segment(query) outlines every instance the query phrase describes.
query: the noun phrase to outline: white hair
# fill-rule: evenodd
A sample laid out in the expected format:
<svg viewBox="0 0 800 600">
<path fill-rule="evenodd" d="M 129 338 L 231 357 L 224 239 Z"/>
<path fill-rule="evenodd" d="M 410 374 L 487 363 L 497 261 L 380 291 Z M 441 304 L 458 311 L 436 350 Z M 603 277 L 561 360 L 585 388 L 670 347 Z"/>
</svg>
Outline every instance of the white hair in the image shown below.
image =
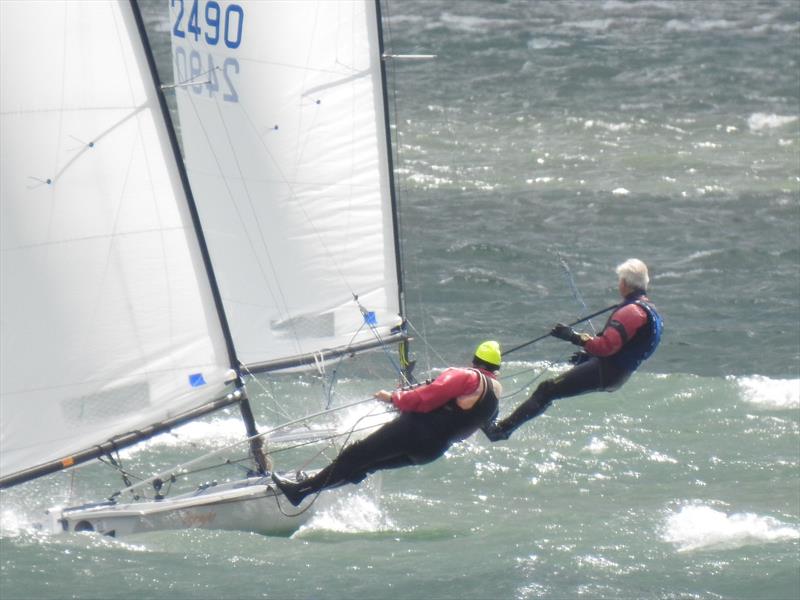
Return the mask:
<svg viewBox="0 0 800 600">
<path fill-rule="evenodd" d="M 630 258 L 625 261 L 616 267 L 616 273 L 620 280 L 624 281 L 627 285 L 633 289 L 638 289 L 646 291 L 649 284 L 649 276 L 647 266 L 641 260 L 634 258 Z"/>
</svg>

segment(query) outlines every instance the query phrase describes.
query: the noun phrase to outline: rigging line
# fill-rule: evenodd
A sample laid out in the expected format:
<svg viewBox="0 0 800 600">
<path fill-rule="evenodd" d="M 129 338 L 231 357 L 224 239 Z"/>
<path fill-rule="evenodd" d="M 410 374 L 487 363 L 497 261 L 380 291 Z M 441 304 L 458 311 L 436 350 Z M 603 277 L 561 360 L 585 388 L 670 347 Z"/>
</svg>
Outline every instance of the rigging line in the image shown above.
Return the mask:
<svg viewBox="0 0 800 600">
<path fill-rule="evenodd" d="M 419 332 L 411 321 L 408 320 L 406 321 L 413 331 L 417 333 L 421 338 L 426 349 L 433 353 L 439 360 L 444 366 L 448 363 L 437 350 L 428 342 L 427 337 Z M 429 362 L 428 367 L 426 372 L 429 373 L 433 370 Z"/>
<path fill-rule="evenodd" d="M 389 60 L 387 70 L 391 71 L 391 97 L 392 112 L 394 116 L 394 135 L 395 143 L 391 145 L 394 157 L 395 173 L 390 174 L 395 180 L 395 187 L 398 206 L 405 203 L 400 201 L 407 196 L 407 179 L 400 177 L 400 173 L 404 172 L 404 161 L 400 151 L 400 137 L 401 121 L 399 117 L 397 86 L 398 73 L 397 66 L 397 61 Z M 430 350 L 433 348 L 427 344 L 427 322 L 430 318 L 423 299 L 421 286 L 415 287 L 417 302 L 421 315 L 421 321 L 422 333 L 417 332 L 424 341 L 426 370 L 429 374 L 432 369 Z M 390 48 L 394 48 L 392 24 L 391 3 L 386 1 L 381 9 L 384 38 Z M 419 255 L 414 255 L 411 262 L 407 260 L 400 263 L 403 271 L 400 275 L 407 281 L 405 267 L 413 265 L 413 270 L 417 275 L 421 272 Z M 398 248 L 402 256 L 406 256 L 405 248 L 406 240 L 398 234 Z M 398 208 L 396 216 L 398 232 L 403 231 L 403 214 Z M 405 317 L 408 323 L 408 315 L 406 310 Z M 388 54 L 385 46 L 384 55 Z M 407 286 L 403 292 L 408 293 Z M 387 94 L 389 85 L 387 80 Z"/>
<path fill-rule="evenodd" d="M 381 347 L 388 361 L 395 370 L 401 381 L 402 381 L 407 385 L 411 385 L 399 364 L 393 357 L 389 349 L 389 346 L 383 340 L 377 330 L 373 328 L 373 331 L 376 337 L 381 343 Z"/>
<path fill-rule="evenodd" d="M 345 440 L 342 445 L 342 449 L 347 444 L 355 431 L 358 425 L 365 419 L 372 416 L 376 416 L 375 413 L 378 407 L 374 405 L 366 414 L 359 417 L 351 427 L 345 432 L 344 432 L 329 436 L 329 442 L 328 448 L 335 448 L 337 455 L 341 453 L 340 449 L 336 448 L 335 443 L 336 438 L 346 435 Z M 300 467 L 300 471 L 309 464 L 317 457 L 325 452 L 326 448 L 323 448 L 313 456 Z M 380 414 L 385 414 L 391 411 L 387 410 Z M 376 427 L 374 425 L 367 427 Z"/>
<path fill-rule="evenodd" d="M 352 433 L 370 430 L 380 426 L 384 423 L 378 423 L 356 428 L 355 427 L 348 430 L 334 433 L 330 433 L 315 439 L 299 442 L 290 446 L 280 447 L 270 451 L 269 454 L 274 455 L 304 447 L 339 438 Z M 372 411 L 363 417 L 379 417 L 387 414 L 396 413 L 396 410 L 389 408 L 382 412 L 377 412 Z M 249 456 L 237 460 L 237 462 L 241 461 L 248 460 Z"/>
<path fill-rule="evenodd" d="M 310 414 L 290 421 L 230 444 L 187 462 L 177 465 L 170 469 L 150 477 L 136 484 L 121 489 L 114 493 L 112 497 L 145 486 L 155 480 L 178 475 L 185 469 L 206 460 L 211 457 L 219 455 L 241 445 L 269 435 L 286 427 L 341 410 L 368 402 L 376 402 L 373 397 L 364 399 L 329 409 Z"/>
<path fill-rule="evenodd" d="M 562 362 L 563 359 L 570 351 L 562 351 L 556 361 L 552 362 L 546 362 L 546 366 L 541 369 L 534 377 L 519 389 L 515 391 L 501 396 L 501 399 L 506 399 L 514 397 L 531 386 L 537 381 L 546 373 L 551 370 L 553 365 L 558 362 Z M 531 367 L 530 369 L 526 369 L 508 377 L 517 377 L 523 373 L 535 370 L 535 367 Z"/>
<path fill-rule="evenodd" d="M 330 409 L 333 399 L 333 391 L 334 383 L 337 373 L 339 367 L 347 355 L 345 354 L 340 355 L 331 375 L 330 381 L 328 385 L 327 400 L 325 408 Z M 347 345 L 349 347 L 360 333 L 363 329 L 365 323 L 362 319 L 362 323 L 353 335 Z M 323 384 L 323 390 L 324 388 L 324 382 Z"/>
<path fill-rule="evenodd" d="M 187 87 L 191 85 L 195 86 L 200 85 L 210 85 L 212 82 L 211 78 L 203 81 L 197 81 L 198 78 L 209 74 L 213 71 L 221 71 L 220 66 L 215 66 L 203 72 L 199 73 L 187 79 L 171 84 L 161 84 L 161 89 L 165 91 L 181 87 Z"/>
<path fill-rule="evenodd" d="M 346 354 L 341 354 L 336 362 L 330 376 L 330 380 L 326 385 L 324 379 L 324 373 L 321 374 L 323 389 L 327 397 L 325 408 L 330 409 L 332 404 L 333 398 L 334 383 L 337 376 L 338 368 L 347 356 Z M 275 400 L 274 396 L 270 393 L 259 379 L 250 371 L 246 365 L 240 362 L 240 365 L 248 375 L 252 378 L 265 394 Z M 355 331 L 347 345 L 350 346 L 363 329 L 366 323 L 363 320 L 361 326 Z M 274 413 L 287 419 L 293 418 L 287 412 L 279 413 L 277 410 L 269 409 Z M 379 334 L 375 334 L 385 350 L 386 345 L 381 339 Z M 391 364 L 391 355 L 389 359 Z M 322 359 L 324 362 L 324 354 Z"/>
<path fill-rule="evenodd" d="M 306 512 L 314 505 L 330 479 L 332 472 L 331 472 L 321 489 L 317 491 L 311 502 L 303 509 L 299 512 L 294 514 L 289 514 L 284 511 L 280 503 L 277 492 L 275 495 L 276 503 L 280 512 L 285 516 L 298 516 Z M 372 414 L 375 409 L 373 408 L 370 412 L 364 415 L 357 420 L 349 431 L 347 437 L 341 447 L 344 449 L 349 441 L 359 423 Z M 331 463 L 331 466 L 342 455 L 340 450 Z M 307 462 L 309 462 L 321 454 L 320 452 Z"/>
<path fill-rule="evenodd" d="M 581 305 L 582 309 L 581 315 L 588 312 L 588 308 L 575 282 L 572 274 L 566 261 L 560 253 L 556 253 L 562 269 L 567 278 L 568 283 L 572 292 L 573 298 Z M 594 335 L 596 334 L 596 330 L 591 320 L 587 321 Z"/>
<path fill-rule="evenodd" d="M 384 352 L 388 361 L 399 376 L 401 380 L 408 384 L 410 383 L 400 366 L 394 359 L 390 353 L 388 344 L 384 340 L 376 326 L 370 322 L 369 314 L 364 307 L 360 303 L 356 297 L 355 299 L 361 311 L 364 318 L 364 321 L 368 326 L 374 337 L 379 343 L 381 348 Z"/>
<path fill-rule="evenodd" d="M 271 408 L 269 405 L 265 405 L 265 408 L 274 414 L 282 418 L 289 419 L 294 418 L 286 411 L 280 412 L 283 410 L 281 405 L 277 401 L 273 393 L 269 390 L 267 388 L 255 374 L 250 371 L 246 364 L 245 364 L 240 361 L 239 365 L 244 371 L 257 385 L 265 395 L 271 399 L 280 410 Z"/>
</svg>

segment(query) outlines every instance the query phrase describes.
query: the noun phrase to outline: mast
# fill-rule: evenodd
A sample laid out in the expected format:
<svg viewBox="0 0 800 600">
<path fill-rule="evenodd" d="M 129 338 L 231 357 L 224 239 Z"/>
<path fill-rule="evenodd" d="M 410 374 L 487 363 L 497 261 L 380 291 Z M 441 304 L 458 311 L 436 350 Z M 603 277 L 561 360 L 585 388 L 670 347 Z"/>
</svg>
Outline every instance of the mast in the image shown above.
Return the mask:
<svg viewBox="0 0 800 600">
<path fill-rule="evenodd" d="M 381 87 L 383 102 L 383 112 L 389 175 L 389 184 L 392 214 L 394 240 L 400 314 L 404 320 L 406 316 L 405 303 L 405 291 L 403 285 L 403 275 L 400 242 L 398 206 L 394 174 L 392 147 L 392 139 L 390 122 L 385 52 L 382 23 L 381 0 L 374 0 L 375 2 L 380 61 Z"/>
<path fill-rule="evenodd" d="M 155 62 L 137 0 L 129 0 L 147 60 L 171 146 L 175 159 L 197 239 L 213 297 L 218 318 L 221 325 L 231 367 L 236 373 L 235 386 L 242 392 L 238 397 L 241 413 L 248 437 L 256 436 L 258 431 L 249 401 L 239 371 L 239 365 L 228 321 L 225 313 L 221 296 L 195 202 L 171 117 Z M 260 438 L 254 438 L 251 442 L 251 450 L 261 473 L 266 472 L 266 459 L 264 455 Z"/>
<path fill-rule="evenodd" d="M 403 320 L 402 326 L 403 334 L 399 347 L 399 351 L 402 374 L 401 384 L 415 383 L 413 371 L 416 362 L 409 359 L 409 349 L 410 343 L 406 330 L 406 314 L 404 280 L 404 275 L 401 252 L 398 203 L 394 172 L 392 137 L 390 119 L 386 65 L 386 60 L 391 57 L 386 55 L 383 34 L 381 5 L 381 0 L 374 0 L 375 4 L 380 61 L 381 87 L 386 145 L 390 199 L 391 203 L 398 291 L 398 296 L 400 315 Z"/>
</svg>

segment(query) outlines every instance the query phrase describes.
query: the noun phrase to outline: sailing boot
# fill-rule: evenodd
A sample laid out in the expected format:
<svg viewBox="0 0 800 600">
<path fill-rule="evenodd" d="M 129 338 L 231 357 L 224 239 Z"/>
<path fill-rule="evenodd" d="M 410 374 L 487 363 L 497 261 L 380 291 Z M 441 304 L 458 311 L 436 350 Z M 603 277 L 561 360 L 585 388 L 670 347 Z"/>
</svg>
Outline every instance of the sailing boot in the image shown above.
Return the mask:
<svg viewBox="0 0 800 600">
<path fill-rule="evenodd" d="M 292 505 L 296 507 L 300 505 L 304 498 L 308 495 L 318 491 L 312 483 L 313 478 L 295 482 L 273 473 L 272 480 L 275 484 L 282 492 Z"/>
<path fill-rule="evenodd" d="M 549 381 L 544 381 L 537 389 L 529 399 L 522 404 L 510 415 L 506 418 L 492 423 L 483 430 L 490 441 L 507 440 L 516 429 L 529 420 L 541 415 L 550 405 L 552 401 L 550 394 L 553 384 Z"/>
<path fill-rule="evenodd" d="M 510 435 L 500 423 L 496 421 L 494 421 L 482 429 L 487 438 L 492 442 L 508 439 Z"/>
</svg>

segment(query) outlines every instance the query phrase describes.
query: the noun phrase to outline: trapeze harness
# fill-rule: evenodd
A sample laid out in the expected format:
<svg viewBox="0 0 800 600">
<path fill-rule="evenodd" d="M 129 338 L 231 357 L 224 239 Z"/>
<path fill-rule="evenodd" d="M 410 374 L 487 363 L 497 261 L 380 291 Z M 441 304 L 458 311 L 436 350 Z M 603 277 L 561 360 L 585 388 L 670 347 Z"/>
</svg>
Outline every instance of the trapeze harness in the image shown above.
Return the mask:
<svg viewBox="0 0 800 600">
<path fill-rule="evenodd" d="M 629 304 L 635 304 L 644 310 L 647 315 L 647 323 L 638 330 L 630 340 L 627 339 L 627 334 L 622 326 L 613 319 L 613 313 L 603 330 L 610 326 L 615 328 L 622 338 L 623 346 L 617 353 L 605 358 L 620 369 L 632 373 L 640 366 L 642 362 L 651 356 L 660 343 L 663 327 L 663 321 L 653 305 L 649 302 L 640 299 L 644 294 L 638 293 L 630 296 L 619 306 L 618 310 Z"/>
</svg>

